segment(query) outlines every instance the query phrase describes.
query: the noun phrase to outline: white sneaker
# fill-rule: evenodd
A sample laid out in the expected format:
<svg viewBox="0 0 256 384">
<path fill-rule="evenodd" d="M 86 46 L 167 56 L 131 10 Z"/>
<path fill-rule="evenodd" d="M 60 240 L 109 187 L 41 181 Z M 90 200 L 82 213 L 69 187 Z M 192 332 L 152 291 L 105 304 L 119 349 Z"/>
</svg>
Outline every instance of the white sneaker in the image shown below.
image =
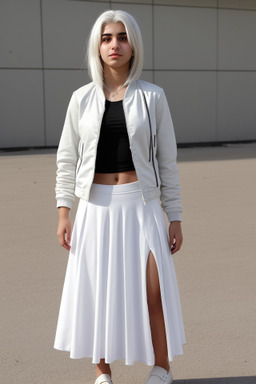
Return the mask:
<svg viewBox="0 0 256 384">
<path fill-rule="evenodd" d="M 171 384 L 173 380 L 173 379 L 171 371 L 170 369 L 168 373 L 164 368 L 158 366 L 154 366 L 151 372 L 150 373 L 148 380 L 147 379 L 146 384 Z"/>
<path fill-rule="evenodd" d="M 101 375 L 96 379 L 95 384 L 101 384 L 105 383 L 109 384 L 113 384 L 111 378 L 108 374 L 103 374 Z"/>
</svg>

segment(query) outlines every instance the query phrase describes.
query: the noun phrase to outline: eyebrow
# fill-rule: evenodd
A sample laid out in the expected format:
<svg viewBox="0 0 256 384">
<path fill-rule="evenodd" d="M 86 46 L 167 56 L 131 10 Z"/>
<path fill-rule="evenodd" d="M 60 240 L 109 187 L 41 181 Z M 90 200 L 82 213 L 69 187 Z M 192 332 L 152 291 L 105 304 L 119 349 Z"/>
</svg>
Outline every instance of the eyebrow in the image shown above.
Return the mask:
<svg viewBox="0 0 256 384">
<path fill-rule="evenodd" d="M 100 36 L 104 37 L 102 36 L 112 36 L 112 34 L 110 33 L 104 33 Z M 119 35 L 118 36 L 128 35 L 127 34 L 126 32 L 121 32 L 117 34 Z"/>
</svg>

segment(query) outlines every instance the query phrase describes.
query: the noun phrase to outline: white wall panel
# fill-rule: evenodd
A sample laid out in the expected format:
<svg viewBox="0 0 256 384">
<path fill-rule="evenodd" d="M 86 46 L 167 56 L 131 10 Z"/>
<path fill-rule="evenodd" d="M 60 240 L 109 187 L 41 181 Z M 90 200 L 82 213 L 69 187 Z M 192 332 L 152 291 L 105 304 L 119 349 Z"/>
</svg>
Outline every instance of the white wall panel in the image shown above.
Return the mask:
<svg viewBox="0 0 256 384">
<path fill-rule="evenodd" d="M 50 146 L 58 144 L 69 100 L 74 90 L 90 81 L 84 67 L 84 56 L 88 36 L 95 19 L 106 9 L 122 9 L 134 15 L 141 27 L 145 50 L 144 70 L 142 74 L 142 79 L 158 84 L 164 88 L 169 102 L 175 126 L 178 143 L 247 140 L 256 140 L 256 52 L 255 47 L 256 25 L 256 0 L 248 0 L 90 0 L 1 0 L 0 5 L 0 82 L 0 148 L 30 146 Z"/>
<path fill-rule="evenodd" d="M 219 69 L 236 70 L 256 70 L 256 41 L 255 43 L 256 35 L 256 12 L 229 10 L 219 10 L 219 37 L 218 41 L 219 51 Z"/>
<path fill-rule="evenodd" d="M 43 0 L 43 29 L 44 51 L 44 64 L 46 68 L 66 68 L 79 69 L 84 67 L 84 63 L 86 44 L 89 33 L 94 22 L 99 15 L 101 13 L 109 7 L 108 3 L 100 2 L 68 1 L 54 0 Z"/>
<path fill-rule="evenodd" d="M 153 37 L 152 14 L 152 6 L 142 5 L 127 4 L 123 4 L 119 3 L 120 4 L 113 4 L 112 9 L 119 9 L 127 12 L 132 14 L 135 18 L 139 25 L 142 34 L 144 46 L 144 69 L 153 69 Z"/>
<path fill-rule="evenodd" d="M 126 3 L 133 4 L 151 4 L 152 6 L 152 0 L 128 0 L 130 1 L 124 0 L 113 0 L 110 2 L 115 3 L 123 3 L 128 4 Z M 121 9 L 120 7 L 119 9 Z"/>
<path fill-rule="evenodd" d="M 155 69 L 207 69 L 216 69 L 217 63 L 217 11 L 216 9 L 156 6 L 154 13 L 154 41 L 155 63 Z"/>
<path fill-rule="evenodd" d="M 174 124 L 177 141 L 182 143 L 197 142 L 207 142 L 216 141 L 216 74 L 213 72 L 165 72 L 157 71 L 155 74 L 155 82 L 164 88 L 169 104 Z"/>
<path fill-rule="evenodd" d="M 256 1 L 254 0 L 219 0 L 218 3 L 218 7 L 221 8 L 242 9 L 256 10 Z"/>
<path fill-rule="evenodd" d="M 154 79 L 154 72 L 152 71 L 143 71 L 141 77 L 142 80 L 147 81 L 153 83 Z"/>
<path fill-rule="evenodd" d="M 171 5 L 181 6 L 196 7 L 217 7 L 217 0 L 153 0 L 154 4 Z"/>
<path fill-rule="evenodd" d="M 255 106 L 256 94 L 256 72 L 229 72 L 220 72 L 218 76 L 218 130 L 217 135 L 219 141 L 252 140 L 256 140 L 256 110 Z"/>
<path fill-rule="evenodd" d="M 11 68 L 40 68 L 42 64 L 41 30 L 40 9 L 40 0 L 1 0 L 0 5 L 0 67 Z"/>
<path fill-rule="evenodd" d="M 84 85 L 90 81 L 87 74 L 87 71 L 71 70 L 45 70 L 45 97 L 46 103 L 45 107 L 46 111 L 46 145 L 51 146 L 58 145 L 65 117 L 68 104 L 72 94 L 75 90 Z"/>
<path fill-rule="evenodd" d="M 0 148 L 14 147 L 41 146 L 45 146 L 44 137 L 44 123 L 43 100 L 43 89 L 42 72 L 39 70 L 2 70 L 0 72 L 0 84 L 1 82 L 0 92 Z"/>
</svg>

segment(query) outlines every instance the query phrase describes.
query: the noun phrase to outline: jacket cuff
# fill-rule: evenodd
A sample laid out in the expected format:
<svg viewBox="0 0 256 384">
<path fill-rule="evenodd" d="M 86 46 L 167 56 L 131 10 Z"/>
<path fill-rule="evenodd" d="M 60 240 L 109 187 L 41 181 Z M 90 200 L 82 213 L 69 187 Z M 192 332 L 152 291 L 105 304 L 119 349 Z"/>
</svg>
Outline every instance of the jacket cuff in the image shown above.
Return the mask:
<svg viewBox="0 0 256 384">
<path fill-rule="evenodd" d="M 66 199 L 68 198 L 64 199 L 63 198 L 61 199 L 57 199 L 57 208 L 62 207 L 66 207 L 70 209 L 72 209 L 73 201 L 70 199 Z"/>
<path fill-rule="evenodd" d="M 178 221 L 182 221 L 182 216 L 181 212 L 171 212 L 167 213 L 167 215 L 169 222 Z"/>
</svg>

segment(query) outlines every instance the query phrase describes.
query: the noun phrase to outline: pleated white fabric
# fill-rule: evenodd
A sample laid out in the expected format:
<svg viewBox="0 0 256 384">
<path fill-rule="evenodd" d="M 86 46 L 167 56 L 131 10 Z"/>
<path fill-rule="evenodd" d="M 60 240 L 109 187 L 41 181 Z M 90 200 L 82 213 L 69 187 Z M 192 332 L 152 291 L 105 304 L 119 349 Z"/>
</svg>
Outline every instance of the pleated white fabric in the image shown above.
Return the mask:
<svg viewBox="0 0 256 384">
<path fill-rule="evenodd" d="M 185 340 L 178 288 L 163 215 L 158 199 L 143 203 L 139 182 L 112 186 L 93 184 L 90 195 L 90 202 L 80 200 L 72 235 L 71 249 L 66 274 L 61 303 L 54 347 L 59 350 L 70 351 L 70 358 L 92 358 L 92 363 L 98 363 L 102 357 L 109 363 L 121 359 L 128 365 L 132 365 L 136 361 L 141 361 L 149 365 L 154 365 L 154 358 L 147 302 L 146 281 L 146 269 L 148 256 L 151 249 L 155 258 L 158 270 L 166 330 L 169 359 L 171 362 L 174 356 L 182 354 L 182 345 Z"/>
</svg>

